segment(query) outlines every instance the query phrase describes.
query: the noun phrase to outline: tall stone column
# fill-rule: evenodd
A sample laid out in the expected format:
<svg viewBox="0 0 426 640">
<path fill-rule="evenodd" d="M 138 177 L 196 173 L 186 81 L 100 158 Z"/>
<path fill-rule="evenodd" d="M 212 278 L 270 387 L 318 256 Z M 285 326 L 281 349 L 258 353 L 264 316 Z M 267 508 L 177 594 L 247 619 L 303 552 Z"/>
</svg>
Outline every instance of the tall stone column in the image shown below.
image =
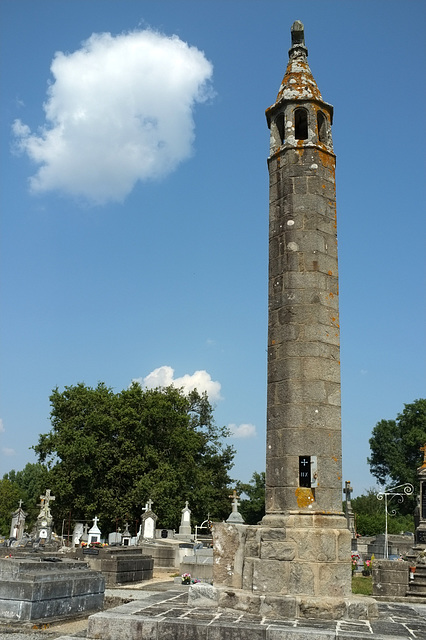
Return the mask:
<svg viewBox="0 0 426 640">
<path fill-rule="evenodd" d="M 275 102 L 265 111 L 270 134 L 269 178 L 269 297 L 266 486 L 266 515 L 258 526 L 222 524 L 215 526 L 213 576 L 220 606 L 250 611 L 270 617 L 311 617 L 330 618 L 373 617 L 378 614 L 375 602 L 364 598 L 362 605 L 351 594 L 351 537 L 342 508 L 339 324 L 335 165 L 331 131 L 333 107 L 324 101 L 308 65 L 303 24 L 297 20 L 291 28 L 292 43 L 288 65 Z"/>
<path fill-rule="evenodd" d="M 335 168 L 331 131 L 333 108 L 324 101 L 309 68 L 302 23 L 296 21 L 292 28 L 292 46 L 289 52 L 289 63 L 275 102 L 266 112 L 270 135 L 270 155 L 268 162 L 270 181 L 268 372 L 266 483 L 266 514 L 272 516 L 290 513 L 342 513 L 342 501 L 339 322 Z"/>
</svg>

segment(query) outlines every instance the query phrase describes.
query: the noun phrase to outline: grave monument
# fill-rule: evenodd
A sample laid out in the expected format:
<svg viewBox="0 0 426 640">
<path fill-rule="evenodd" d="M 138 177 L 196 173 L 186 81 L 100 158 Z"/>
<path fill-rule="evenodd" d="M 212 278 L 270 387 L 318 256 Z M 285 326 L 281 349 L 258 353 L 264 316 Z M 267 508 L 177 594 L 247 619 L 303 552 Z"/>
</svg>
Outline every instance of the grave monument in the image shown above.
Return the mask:
<svg viewBox="0 0 426 640">
<path fill-rule="evenodd" d="M 99 543 L 101 542 L 101 537 L 102 535 L 98 525 L 99 520 L 96 515 L 93 519 L 93 525 L 88 532 L 88 544 Z"/>
<path fill-rule="evenodd" d="M 36 527 L 36 538 L 40 539 L 40 543 L 43 545 L 49 543 L 52 538 L 53 518 L 50 509 L 50 503 L 55 500 L 55 496 L 51 495 L 51 490 L 47 489 L 44 496 L 40 496 L 41 503 L 40 506 L 40 512 L 37 518 Z"/>
<path fill-rule="evenodd" d="M 141 524 L 138 538 L 141 540 L 154 540 L 155 536 L 156 524 L 158 517 L 152 510 L 153 501 L 149 499 L 145 506 L 142 510 L 143 510 L 143 514 L 141 516 Z"/>
<path fill-rule="evenodd" d="M 375 602 L 367 598 L 361 602 L 351 594 L 351 536 L 342 508 L 340 374 L 335 162 L 331 131 L 333 107 L 324 100 L 308 66 L 303 24 L 297 20 L 292 26 L 288 65 L 274 104 L 265 111 L 270 132 L 269 181 L 269 285 L 266 486 L 266 514 L 258 527 L 224 523 L 215 526 L 213 578 L 219 607 L 244 610 L 270 617 L 367 618 L 377 614 Z"/>
<path fill-rule="evenodd" d="M 12 513 L 12 516 L 10 532 L 10 538 L 15 538 L 18 543 L 21 540 L 24 534 L 25 522 L 27 514 L 22 508 L 23 501 L 19 499 L 19 505 L 17 510 Z"/>
<path fill-rule="evenodd" d="M 353 491 L 350 481 L 345 481 L 345 486 L 343 490 L 345 497 L 345 512 L 347 523 L 348 529 L 350 530 L 352 538 L 352 550 L 356 550 L 356 542 L 355 519 L 355 515 L 352 508 L 351 503 L 351 494 Z"/>
<path fill-rule="evenodd" d="M 238 506 L 241 504 L 238 502 L 239 496 L 234 488 L 233 494 L 228 497 L 232 499 L 232 510 L 229 516 L 226 521 L 228 523 L 243 524 L 244 522 L 243 516 L 241 514 L 238 510 Z"/>
</svg>

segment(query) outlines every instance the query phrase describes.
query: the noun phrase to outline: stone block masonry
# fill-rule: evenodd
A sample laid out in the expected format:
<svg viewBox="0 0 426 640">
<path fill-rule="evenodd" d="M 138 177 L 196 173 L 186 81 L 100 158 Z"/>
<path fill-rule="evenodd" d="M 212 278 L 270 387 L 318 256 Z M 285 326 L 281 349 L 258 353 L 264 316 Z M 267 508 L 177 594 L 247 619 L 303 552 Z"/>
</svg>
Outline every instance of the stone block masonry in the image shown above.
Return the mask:
<svg viewBox="0 0 426 640">
<path fill-rule="evenodd" d="M 90 616 L 87 634 L 87 639 L 118 640 L 302 640 L 335 640 L 339 638 L 347 640 L 365 640 L 418 639 L 426 637 L 426 622 L 422 611 L 417 608 L 380 603 L 380 618 L 371 620 L 330 620 L 293 617 L 291 608 L 286 608 L 289 615 L 272 618 L 251 612 L 249 601 L 245 610 L 217 609 L 207 585 L 199 584 L 189 588 L 189 601 L 186 593 L 171 591 L 148 596 L 145 600 L 134 601 L 111 610 L 101 612 Z M 364 606 L 362 596 L 352 603 L 353 608 Z M 285 600 L 281 599 L 281 614 L 286 610 Z M 309 605 L 303 610 L 308 611 Z"/>
<path fill-rule="evenodd" d="M 393 598 L 394 597 L 403 598 L 407 595 L 409 580 L 409 563 L 401 560 L 399 561 L 380 560 L 374 562 L 372 575 L 373 583 L 373 597 Z"/>
<path fill-rule="evenodd" d="M 79 561 L 68 561 L 50 562 L 45 559 L 34 560 L 14 558 L 0 559 L 0 619 L 5 619 L 13 621 L 24 621 L 45 619 L 61 617 L 72 617 L 81 613 L 95 611 L 101 609 L 103 605 L 105 582 L 102 574 L 88 569 L 87 564 Z"/>
<path fill-rule="evenodd" d="M 153 575 L 154 559 L 150 556 L 142 555 L 142 550 L 135 547 L 127 547 L 123 548 L 103 548 L 96 551 L 97 555 L 86 554 L 83 549 L 76 550 L 76 556 L 88 563 L 91 568 L 96 571 L 102 572 L 107 586 L 113 586 L 119 584 L 133 583 L 151 579 Z"/>
<path fill-rule="evenodd" d="M 351 536 L 342 509 L 342 471 L 338 275 L 335 164 L 331 130 L 334 108 L 324 101 L 308 66 L 303 24 L 297 20 L 291 28 L 292 40 L 287 68 L 274 104 L 265 111 L 270 132 L 269 179 L 269 257 L 267 423 L 265 515 L 260 526 L 231 529 L 219 524 L 214 531 L 213 582 L 217 589 L 219 606 L 273 617 L 352 618 L 378 615 L 374 600 L 365 599 L 363 607 L 352 597 L 350 564 Z"/>
</svg>

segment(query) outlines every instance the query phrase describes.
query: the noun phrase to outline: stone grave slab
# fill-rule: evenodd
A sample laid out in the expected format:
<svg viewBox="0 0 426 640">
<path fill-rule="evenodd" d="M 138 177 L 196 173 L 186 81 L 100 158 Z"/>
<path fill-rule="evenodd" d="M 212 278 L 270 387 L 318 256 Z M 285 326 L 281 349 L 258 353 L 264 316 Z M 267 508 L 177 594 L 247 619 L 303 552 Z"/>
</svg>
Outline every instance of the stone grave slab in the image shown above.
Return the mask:
<svg viewBox="0 0 426 640">
<path fill-rule="evenodd" d="M 92 612 L 103 608 L 105 581 L 101 573 L 89 569 L 86 563 L 75 560 L 61 560 L 54 558 L 41 557 L 36 559 L 9 557 L 0 559 L 0 619 L 19 621 L 37 620 L 55 617 L 72 617 L 85 612 Z"/>
<path fill-rule="evenodd" d="M 91 569 L 102 572 L 107 586 L 112 586 L 120 584 L 132 583 L 152 579 L 153 575 L 154 560 L 151 556 L 143 555 L 142 550 L 134 547 L 110 548 L 97 548 L 80 549 L 76 552 L 76 556 L 88 563 Z"/>
</svg>

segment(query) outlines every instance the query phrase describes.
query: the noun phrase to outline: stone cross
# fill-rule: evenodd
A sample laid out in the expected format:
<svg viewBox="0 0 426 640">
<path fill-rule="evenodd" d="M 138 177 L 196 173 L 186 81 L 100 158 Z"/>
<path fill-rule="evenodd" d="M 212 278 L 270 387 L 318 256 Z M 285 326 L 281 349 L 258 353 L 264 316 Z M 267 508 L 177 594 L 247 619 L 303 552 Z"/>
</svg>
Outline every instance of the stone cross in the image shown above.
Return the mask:
<svg viewBox="0 0 426 640">
<path fill-rule="evenodd" d="M 20 498 L 19 503 L 19 509 L 21 509 L 23 502 Z"/>
<path fill-rule="evenodd" d="M 97 521 L 98 523 L 99 519 L 96 515 L 92 520 L 93 520 L 94 524 L 93 526 L 96 527 L 97 525 Z"/>
<path fill-rule="evenodd" d="M 185 503 L 185 508 L 188 509 L 189 508 L 189 504 L 187 499 Z"/>
<path fill-rule="evenodd" d="M 353 488 L 351 486 L 350 481 L 345 481 L 345 489 L 344 487 L 343 492 L 345 495 L 347 504 L 348 503 L 350 503 L 350 501 L 351 493 L 353 492 Z"/>
<path fill-rule="evenodd" d="M 233 494 L 228 497 L 232 499 L 232 512 L 234 513 L 238 512 L 238 507 L 240 504 L 238 501 L 239 497 L 237 494 L 236 490 L 234 488 L 233 493 Z"/>
<path fill-rule="evenodd" d="M 50 517 L 50 510 L 49 506 L 51 502 L 55 500 L 55 496 L 51 495 L 51 490 L 47 489 L 45 494 L 44 496 L 40 496 L 41 504 L 41 514 L 45 514 L 45 517 Z"/>
<path fill-rule="evenodd" d="M 146 504 L 146 509 L 144 510 L 148 511 L 150 511 L 153 509 L 151 509 L 153 502 L 150 498 Z"/>
</svg>

